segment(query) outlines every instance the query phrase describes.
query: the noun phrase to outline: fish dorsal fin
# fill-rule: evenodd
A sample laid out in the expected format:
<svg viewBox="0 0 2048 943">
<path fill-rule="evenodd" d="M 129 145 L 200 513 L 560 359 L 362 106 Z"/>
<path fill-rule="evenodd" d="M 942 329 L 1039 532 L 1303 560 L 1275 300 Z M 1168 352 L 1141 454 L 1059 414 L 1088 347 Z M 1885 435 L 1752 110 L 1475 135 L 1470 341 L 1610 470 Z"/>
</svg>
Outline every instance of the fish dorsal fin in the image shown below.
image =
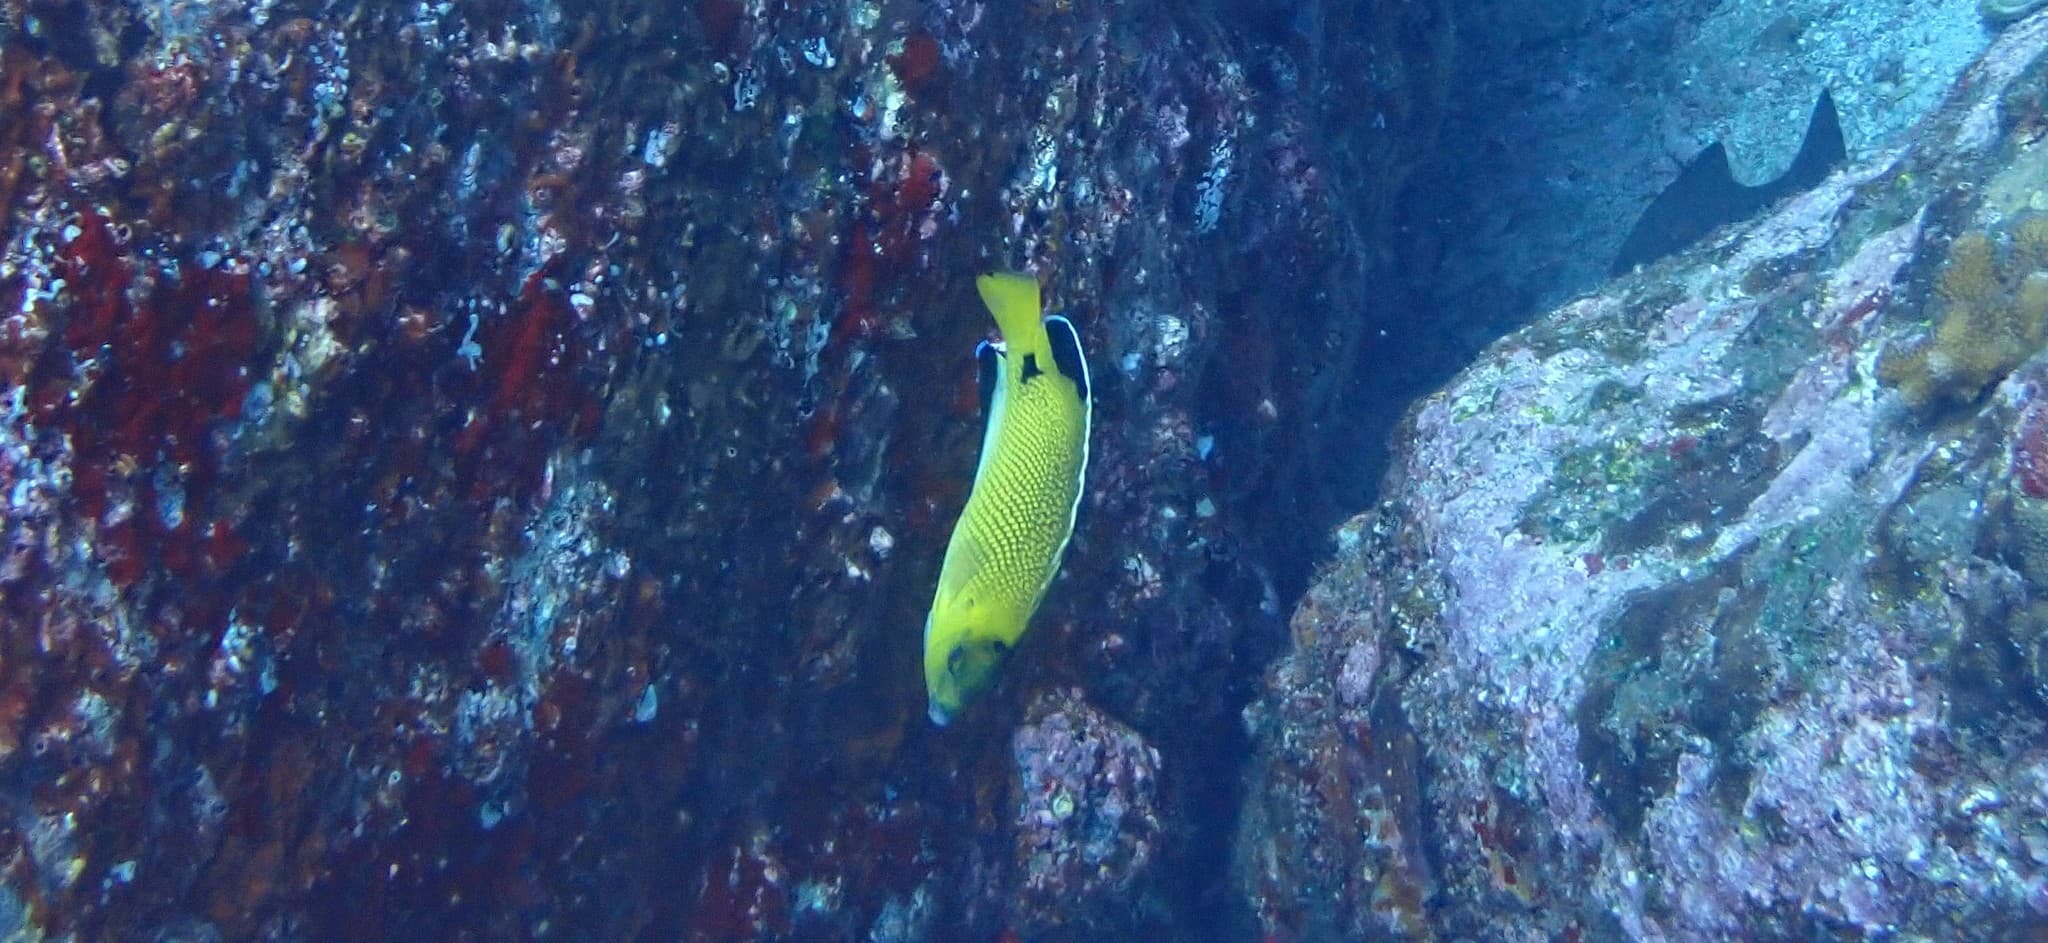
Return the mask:
<svg viewBox="0 0 2048 943">
<path fill-rule="evenodd" d="M 1055 561 L 1063 557 L 1077 521 L 1083 495 L 1092 433 L 1092 403 L 1090 374 L 1077 329 L 1068 319 L 1060 315 L 1052 315 L 1043 320 L 1054 369 L 1073 383 L 1080 405 L 1079 457 L 1074 472 L 1076 477 L 1073 503 L 1068 510 L 1067 528 L 1054 555 Z"/>
<path fill-rule="evenodd" d="M 1054 315 L 1045 319 L 1045 328 L 1055 367 L 1060 375 L 1067 377 L 1075 384 L 1081 398 L 1085 403 L 1091 397 L 1090 381 L 1085 357 L 1082 352 L 1078 331 L 1070 321 L 1061 315 Z"/>
<path fill-rule="evenodd" d="M 1811 189 L 1825 180 L 1835 167 L 1847 160 L 1846 146 L 1838 111 L 1830 90 L 1824 88 L 1815 103 L 1802 144 L 1790 169 L 1773 184 L 1781 191 L 1770 195 L 1774 200 L 1790 193 Z"/>
<path fill-rule="evenodd" d="M 1836 107 L 1830 92 L 1824 90 L 1815 102 L 1803 140 L 1790 168 L 1774 180 L 1749 187 L 1735 179 L 1725 145 L 1717 141 L 1698 153 L 1681 171 L 1675 180 L 1653 199 L 1626 236 L 1609 272 L 1618 275 L 1685 249 L 1722 225 L 1745 219 L 1782 198 L 1818 186 L 1847 155 Z"/>
</svg>

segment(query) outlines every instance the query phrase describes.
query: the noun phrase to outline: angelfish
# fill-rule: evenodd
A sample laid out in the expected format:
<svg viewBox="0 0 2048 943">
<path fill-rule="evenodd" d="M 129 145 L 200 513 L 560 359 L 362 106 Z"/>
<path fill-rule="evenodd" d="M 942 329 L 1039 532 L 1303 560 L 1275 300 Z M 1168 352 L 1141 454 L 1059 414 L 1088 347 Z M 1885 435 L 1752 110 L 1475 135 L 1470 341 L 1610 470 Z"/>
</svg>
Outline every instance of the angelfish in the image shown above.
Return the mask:
<svg viewBox="0 0 2048 943">
<path fill-rule="evenodd" d="M 1075 525 L 1086 470 L 1092 410 L 1088 370 L 1076 329 L 1064 316 L 1042 316 L 1039 286 L 1031 275 L 995 274 L 978 277 L 977 290 L 998 325 L 1001 343 L 981 342 L 976 355 L 986 427 L 971 492 L 951 535 L 924 633 L 924 666 L 930 719 L 942 727 L 993 682 L 997 669 L 1017 644 L 1057 570 Z"/>
</svg>

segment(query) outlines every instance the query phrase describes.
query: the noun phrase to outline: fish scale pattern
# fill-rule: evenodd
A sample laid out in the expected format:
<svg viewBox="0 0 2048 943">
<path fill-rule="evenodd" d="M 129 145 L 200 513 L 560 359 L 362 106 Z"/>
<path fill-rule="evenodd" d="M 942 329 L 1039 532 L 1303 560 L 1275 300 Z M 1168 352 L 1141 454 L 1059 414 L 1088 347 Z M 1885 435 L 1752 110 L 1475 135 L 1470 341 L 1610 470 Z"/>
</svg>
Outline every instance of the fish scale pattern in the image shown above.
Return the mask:
<svg viewBox="0 0 2048 943">
<path fill-rule="evenodd" d="M 975 489 L 962 516 L 962 524 L 984 557 L 966 588 L 968 596 L 981 603 L 1032 608 L 1058 566 L 1064 543 L 1070 533 L 1080 484 L 1079 467 L 1084 460 L 1085 413 L 1074 382 L 1050 370 L 1025 382 L 1014 379 L 1018 364 L 1009 364 L 1004 381 L 1010 384 L 1004 424 L 993 447 L 984 481 Z"/>
</svg>

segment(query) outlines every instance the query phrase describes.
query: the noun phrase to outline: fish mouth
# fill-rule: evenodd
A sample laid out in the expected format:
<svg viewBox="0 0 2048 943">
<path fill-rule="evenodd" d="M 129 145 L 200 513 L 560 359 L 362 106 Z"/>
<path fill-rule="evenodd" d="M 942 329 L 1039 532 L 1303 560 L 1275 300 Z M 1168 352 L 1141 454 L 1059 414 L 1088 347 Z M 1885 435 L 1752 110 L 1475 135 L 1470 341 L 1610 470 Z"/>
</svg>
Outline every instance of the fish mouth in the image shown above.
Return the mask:
<svg viewBox="0 0 2048 943">
<path fill-rule="evenodd" d="M 943 728 L 951 721 L 951 715 L 946 709 L 936 702 L 931 702 L 928 707 L 928 717 L 935 726 Z"/>
</svg>

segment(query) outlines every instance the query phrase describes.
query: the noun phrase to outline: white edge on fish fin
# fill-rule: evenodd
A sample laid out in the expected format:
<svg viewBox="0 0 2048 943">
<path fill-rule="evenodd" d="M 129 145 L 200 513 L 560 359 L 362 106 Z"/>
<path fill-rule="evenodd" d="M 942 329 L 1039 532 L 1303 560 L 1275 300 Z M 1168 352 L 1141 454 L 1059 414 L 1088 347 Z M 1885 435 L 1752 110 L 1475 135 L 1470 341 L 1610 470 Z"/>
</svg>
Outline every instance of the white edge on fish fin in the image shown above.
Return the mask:
<svg viewBox="0 0 2048 943">
<path fill-rule="evenodd" d="M 1080 460 L 1073 503 L 1070 509 L 1065 531 L 1054 556 L 1054 566 L 1047 578 L 1047 586 L 1060 569 L 1067 548 L 1077 524 L 1079 507 L 1086 490 L 1085 485 L 1092 431 L 1092 377 L 1077 328 L 1064 315 L 1052 315 L 1043 319 L 1049 325 L 1055 322 L 1062 326 L 1072 340 L 1082 375 L 1079 389 L 1083 390 L 1083 422 Z M 1045 587 L 1040 587 L 1040 595 L 1044 592 Z"/>
</svg>

